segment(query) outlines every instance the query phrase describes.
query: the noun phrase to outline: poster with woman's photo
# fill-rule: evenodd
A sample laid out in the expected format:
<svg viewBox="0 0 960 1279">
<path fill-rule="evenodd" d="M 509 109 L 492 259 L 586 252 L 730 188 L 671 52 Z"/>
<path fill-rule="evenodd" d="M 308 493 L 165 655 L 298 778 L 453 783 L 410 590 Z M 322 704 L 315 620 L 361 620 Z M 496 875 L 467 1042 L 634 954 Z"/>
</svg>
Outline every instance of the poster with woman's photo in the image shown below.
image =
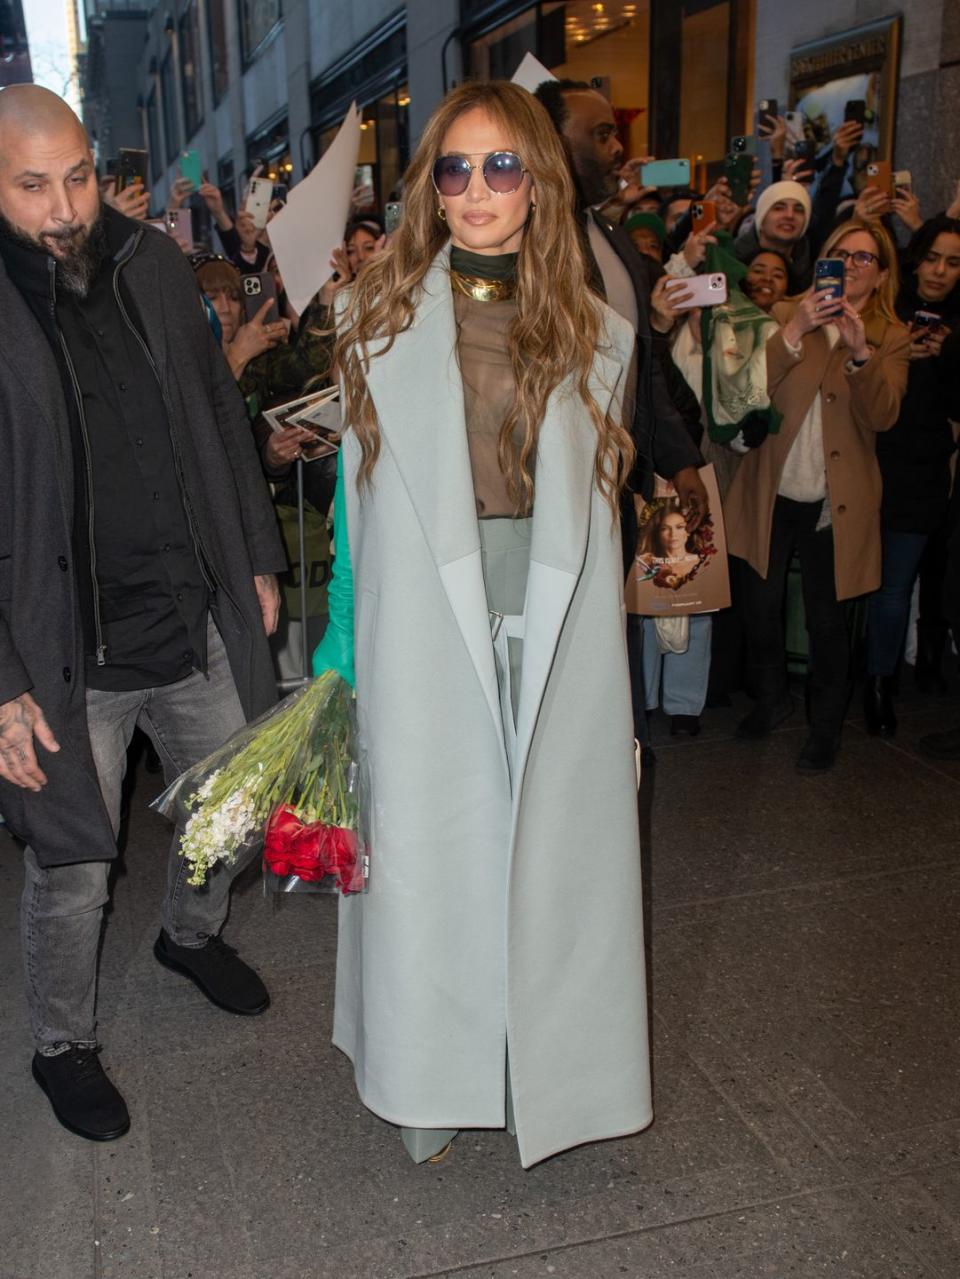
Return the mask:
<svg viewBox="0 0 960 1279">
<path fill-rule="evenodd" d="M 658 477 L 654 495 L 650 500 L 635 496 L 638 522 L 637 545 L 625 588 L 627 611 L 646 616 L 660 616 L 711 612 L 730 606 L 729 572 L 720 498 L 713 466 L 702 467 L 700 474 L 709 498 L 709 513 L 695 529 L 689 529 L 679 498 L 672 486 Z"/>
</svg>

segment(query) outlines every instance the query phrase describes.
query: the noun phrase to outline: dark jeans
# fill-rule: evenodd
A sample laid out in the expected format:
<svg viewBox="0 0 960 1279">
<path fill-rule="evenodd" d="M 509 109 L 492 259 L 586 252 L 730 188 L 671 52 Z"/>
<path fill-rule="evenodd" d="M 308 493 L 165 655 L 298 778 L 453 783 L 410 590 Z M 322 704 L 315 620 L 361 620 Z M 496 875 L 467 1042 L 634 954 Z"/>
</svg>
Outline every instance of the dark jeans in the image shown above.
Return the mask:
<svg viewBox="0 0 960 1279">
<path fill-rule="evenodd" d="M 880 588 L 870 597 L 868 613 L 868 675 L 891 676 L 895 672 L 907 628 L 913 585 L 928 537 L 925 533 L 900 532 L 884 529 L 882 533 L 882 580 Z"/>
<path fill-rule="evenodd" d="M 799 554 L 803 595 L 809 640 L 809 713 L 811 727 L 838 736 L 849 696 L 850 649 L 844 605 L 836 599 L 832 527 L 815 531 L 823 503 L 802 503 L 778 496 L 774 507 L 767 578 L 745 564 L 742 582 L 750 674 L 757 697 L 774 703 L 786 693 L 784 603 L 789 565 L 795 549 Z"/>
<path fill-rule="evenodd" d="M 98 950 L 103 912 L 108 899 L 109 862 L 95 860 L 42 869 L 32 848 L 26 847 L 21 923 L 27 996 L 35 1043 L 40 1052 L 53 1054 L 72 1044 L 91 1045 L 96 1043 L 95 1014 Z M 123 692 L 87 690 L 86 700 L 91 748 L 103 795 L 115 832 L 120 824 L 121 787 L 129 743 L 138 724 L 147 732 L 162 760 L 167 783 L 209 754 L 246 723 L 221 637 L 211 619 L 208 624 L 208 677 L 195 671 L 180 681 L 163 686 Z M 162 925 L 176 944 L 197 947 L 219 932 L 228 914 L 230 883 L 244 862 L 215 869 L 203 890 L 186 886 L 188 866 L 179 853 L 182 829 L 177 826 L 168 858 L 166 891 L 161 910 Z"/>
</svg>

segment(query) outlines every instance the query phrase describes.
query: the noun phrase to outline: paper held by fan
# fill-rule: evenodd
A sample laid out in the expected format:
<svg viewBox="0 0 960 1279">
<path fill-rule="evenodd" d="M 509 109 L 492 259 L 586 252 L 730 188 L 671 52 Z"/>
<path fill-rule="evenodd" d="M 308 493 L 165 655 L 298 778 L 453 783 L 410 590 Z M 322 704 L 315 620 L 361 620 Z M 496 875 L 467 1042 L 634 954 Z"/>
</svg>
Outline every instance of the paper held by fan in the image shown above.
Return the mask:
<svg viewBox="0 0 960 1279">
<path fill-rule="evenodd" d="M 654 495 L 649 501 L 635 495 L 638 529 L 637 543 L 625 587 L 625 602 L 629 612 L 652 617 L 713 612 L 730 606 L 729 572 L 721 503 L 713 465 L 707 465 L 699 472 L 707 492 L 709 504 L 708 514 L 695 530 L 688 532 L 678 496 L 672 485 L 658 477 Z"/>
<path fill-rule="evenodd" d="M 546 81 L 553 81 L 558 78 L 551 72 L 531 53 L 527 52 L 519 65 L 512 78 L 512 82 L 534 93 L 540 84 Z"/>
<path fill-rule="evenodd" d="M 290 427 L 306 428 L 315 434 L 317 443 L 304 446 L 302 456 L 304 461 L 314 461 L 337 452 L 340 444 L 341 418 L 338 387 L 332 387 L 310 395 L 304 396 L 264 411 L 264 416 L 273 431 L 279 433 Z"/>
<path fill-rule="evenodd" d="M 350 210 L 361 137 L 361 117 L 353 102 L 333 142 L 307 177 L 293 189 L 297 193 L 268 224 L 267 232 L 289 300 L 296 311 L 302 315 L 311 300 L 331 275 L 330 259 L 334 249 L 341 245 Z"/>
</svg>

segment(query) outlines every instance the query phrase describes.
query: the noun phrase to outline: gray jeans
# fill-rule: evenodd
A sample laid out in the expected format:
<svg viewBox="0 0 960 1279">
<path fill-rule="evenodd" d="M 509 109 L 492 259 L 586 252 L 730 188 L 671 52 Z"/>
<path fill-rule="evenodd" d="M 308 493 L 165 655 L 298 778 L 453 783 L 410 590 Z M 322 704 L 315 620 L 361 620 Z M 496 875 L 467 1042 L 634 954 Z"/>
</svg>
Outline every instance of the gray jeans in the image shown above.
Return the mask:
<svg viewBox="0 0 960 1279">
<path fill-rule="evenodd" d="M 98 952 L 103 910 L 108 898 L 109 862 L 97 861 L 42 868 L 30 846 L 25 851 L 25 882 L 22 900 L 21 923 L 27 998 L 37 1050 L 50 1054 L 72 1044 L 96 1044 L 95 1014 Z M 134 691 L 112 692 L 87 689 L 86 702 L 91 746 L 103 796 L 116 834 L 120 824 L 121 788 L 129 745 L 137 724 L 150 736 L 162 761 L 167 782 L 207 756 L 246 722 L 221 637 L 211 619 L 208 625 L 208 676 L 195 672 L 176 683 Z M 176 828 L 168 860 L 167 885 L 161 913 L 162 926 L 177 945 L 199 946 L 221 929 L 228 913 L 230 883 L 240 865 L 215 871 L 202 891 L 187 886 L 188 867 L 179 854 L 181 828 Z"/>
</svg>

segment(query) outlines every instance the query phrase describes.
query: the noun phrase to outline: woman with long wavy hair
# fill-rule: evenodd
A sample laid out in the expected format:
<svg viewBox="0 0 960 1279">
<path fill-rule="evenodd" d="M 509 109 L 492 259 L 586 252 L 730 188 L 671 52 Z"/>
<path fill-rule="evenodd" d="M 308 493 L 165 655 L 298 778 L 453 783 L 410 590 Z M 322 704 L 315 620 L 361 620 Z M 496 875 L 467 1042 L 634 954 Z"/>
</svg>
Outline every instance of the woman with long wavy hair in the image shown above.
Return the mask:
<svg viewBox="0 0 960 1279">
<path fill-rule="evenodd" d="M 406 177 L 403 223 L 384 252 L 362 271 L 340 309 L 336 355 L 345 424 L 335 509 L 336 559 L 329 630 L 313 659 L 316 672 L 332 668 L 355 680 L 359 723 L 371 777 L 371 869 L 367 892 L 341 900 L 333 1041 L 351 1058 L 361 1099 L 378 1116 L 398 1126 L 414 1161 L 439 1158 L 462 1127 L 515 1131 L 524 1167 L 578 1143 L 635 1132 L 651 1121 L 636 787 L 624 623 L 617 498 L 634 454 L 621 403 L 632 372 L 633 332 L 587 288 L 568 164 L 547 114 L 532 96 L 510 83 L 468 83 L 449 94 L 432 115 Z"/>
</svg>

